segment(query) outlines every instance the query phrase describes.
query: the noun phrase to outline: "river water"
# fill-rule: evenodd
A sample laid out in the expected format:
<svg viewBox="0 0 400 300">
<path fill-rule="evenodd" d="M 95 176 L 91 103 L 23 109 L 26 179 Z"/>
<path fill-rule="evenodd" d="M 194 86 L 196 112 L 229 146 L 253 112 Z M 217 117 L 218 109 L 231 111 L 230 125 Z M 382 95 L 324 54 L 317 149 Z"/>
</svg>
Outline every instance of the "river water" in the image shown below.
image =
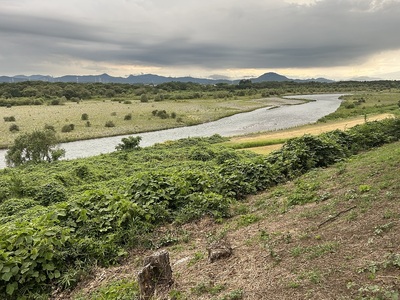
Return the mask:
<svg viewBox="0 0 400 300">
<path fill-rule="evenodd" d="M 140 145 L 144 147 L 171 140 L 176 140 L 189 137 L 205 137 L 217 134 L 224 136 L 232 136 L 267 131 L 271 131 L 288 128 L 315 122 L 322 117 L 337 110 L 341 102 L 339 98 L 342 94 L 319 94 L 317 95 L 305 95 L 289 96 L 284 98 L 291 98 L 317 100 L 306 104 L 282 106 L 274 109 L 264 108 L 258 109 L 251 112 L 242 113 L 211 122 L 192 126 L 135 134 L 142 137 Z M 72 159 L 92 156 L 115 151 L 115 146 L 120 143 L 122 138 L 132 135 L 119 136 L 100 138 L 66 143 L 62 143 L 60 147 L 65 149 L 66 153 L 65 159 Z M 5 159 L 6 150 L 0 150 L 0 168 L 6 168 Z"/>
</svg>

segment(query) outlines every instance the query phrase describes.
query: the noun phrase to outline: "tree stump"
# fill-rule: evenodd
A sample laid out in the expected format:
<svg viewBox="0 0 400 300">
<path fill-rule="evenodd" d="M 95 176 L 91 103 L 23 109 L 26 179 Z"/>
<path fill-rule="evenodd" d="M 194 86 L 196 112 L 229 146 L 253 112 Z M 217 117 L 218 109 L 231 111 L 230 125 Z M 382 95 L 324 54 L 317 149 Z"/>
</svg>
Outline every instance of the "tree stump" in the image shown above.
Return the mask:
<svg viewBox="0 0 400 300">
<path fill-rule="evenodd" d="M 169 253 L 164 250 L 157 252 L 150 256 L 145 258 L 144 262 L 144 266 L 142 270 L 138 273 L 138 280 L 140 292 L 140 299 L 144 300 L 148 300 L 153 296 L 157 289 L 167 288 L 173 283 L 172 276 L 172 270 L 170 264 L 169 257 Z"/>
</svg>

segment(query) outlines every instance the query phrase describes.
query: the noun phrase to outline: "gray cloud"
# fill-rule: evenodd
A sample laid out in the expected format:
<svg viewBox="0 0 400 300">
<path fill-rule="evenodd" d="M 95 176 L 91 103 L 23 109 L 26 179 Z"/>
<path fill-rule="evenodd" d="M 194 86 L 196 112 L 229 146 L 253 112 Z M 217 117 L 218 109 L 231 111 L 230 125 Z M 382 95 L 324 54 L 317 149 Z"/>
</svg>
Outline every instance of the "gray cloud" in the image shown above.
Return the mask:
<svg viewBox="0 0 400 300">
<path fill-rule="evenodd" d="M 36 70 L 42 73 L 47 65 L 52 64 L 62 68 L 64 63 L 88 61 L 98 65 L 104 62 L 123 65 L 127 64 L 168 67 L 181 66 L 200 66 L 206 68 L 303 68 L 354 65 L 362 62 L 372 55 L 383 51 L 400 49 L 400 40 L 397 32 L 400 25 L 400 0 L 320 0 L 311 5 L 297 5 L 278 0 L 265 1 L 207 0 L 202 1 L 188 0 L 118 0 L 114 1 L 96 0 L 77 1 L 23 0 L 17 1 L 5 0 L 0 3 L 0 68 L 7 73 L 18 73 Z"/>
</svg>

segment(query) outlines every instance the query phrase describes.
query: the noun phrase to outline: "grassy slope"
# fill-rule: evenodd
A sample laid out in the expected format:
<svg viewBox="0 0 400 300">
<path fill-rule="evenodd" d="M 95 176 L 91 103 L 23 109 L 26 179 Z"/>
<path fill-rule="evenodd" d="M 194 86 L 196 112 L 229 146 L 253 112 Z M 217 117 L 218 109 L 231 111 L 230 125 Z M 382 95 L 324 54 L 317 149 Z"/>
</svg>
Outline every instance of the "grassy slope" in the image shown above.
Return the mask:
<svg viewBox="0 0 400 300">
<path fill-rule="evenodd" d="M 293 181 L 251 198 L 234 208 L 236 216 L 219 224 L 207 219 L 178 228 L 174 227 L 161 229 L 158 236 L 163 239 L 180 240 L 177 244 L 166 248 L 170 253 L 175 282 L 172 290 L 177 299 L 397 299 L 400 283 L 400 201 L 400 143 L 394 143 L 354 157 L 348 161 L 339 163 L 327 169 L 315 170 Z M 134 280 L 142 258 L 149 253 L 133 253 L 123 266 L 107 269 L 96 269 L 91 279 L 82 284 L 74 293 L 76 299 L 90 299 L 89 294 L 106 285 L 124 278 L 129 281 Z M 227 239 L 233 246 L 233 256 L 213 263 L 208 263 L 206 246 L 214 239 Z M 290 206 L 289 202 L 304 202 L 304 205 Z M 60 295 L 59 299 L 68 299 L 66 295 Z M 95 299 L 112 299 L 107 297 Z"/>
</svg>

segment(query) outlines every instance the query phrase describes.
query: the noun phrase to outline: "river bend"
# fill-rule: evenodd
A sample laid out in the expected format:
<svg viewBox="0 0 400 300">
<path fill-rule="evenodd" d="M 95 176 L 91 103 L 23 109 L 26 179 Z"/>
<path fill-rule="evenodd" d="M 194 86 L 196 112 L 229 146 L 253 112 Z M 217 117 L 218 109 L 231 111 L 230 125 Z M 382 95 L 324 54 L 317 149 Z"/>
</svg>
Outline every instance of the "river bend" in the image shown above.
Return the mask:
<svg viewBox="0 0 400 300">
<path fill-rule="evenodd" d="M 224 136 L 232 136 L 267 131 L 271 131 L 298 126 L 315 122 L 319 119 L 337 110 L 341 102 L 339 98 L 342 94 L 318 94 L 316 95 L 305 95 L 289 96 L 284 98 L 291 98 L 317 100 L 303 104 L 283 106 L 274 109 L 264 108 L 258 109 L 251 112 L 240 113 L 232 116 L 223 118 L 216 121 L 192 126 L 176 128 L 144 133 L 133 134 L 134 136 L 138 135 L 142 137 L 140 145 L 144 147 L 171 140 L 176 140 L 189 137 L 205 137 L 217 134 Z M 59 146 L 65 149 L 66 153 L 65 159 L 72 159 L 92 156 L 115 151 L 115 146 L 120 143 L 123 137 L 132 136 L 128 135 L 100 138 L 64 143 Z M 0 150 L 0 168 L 5 168 L 5 156 L 6 150 Z"/>
</svg>

